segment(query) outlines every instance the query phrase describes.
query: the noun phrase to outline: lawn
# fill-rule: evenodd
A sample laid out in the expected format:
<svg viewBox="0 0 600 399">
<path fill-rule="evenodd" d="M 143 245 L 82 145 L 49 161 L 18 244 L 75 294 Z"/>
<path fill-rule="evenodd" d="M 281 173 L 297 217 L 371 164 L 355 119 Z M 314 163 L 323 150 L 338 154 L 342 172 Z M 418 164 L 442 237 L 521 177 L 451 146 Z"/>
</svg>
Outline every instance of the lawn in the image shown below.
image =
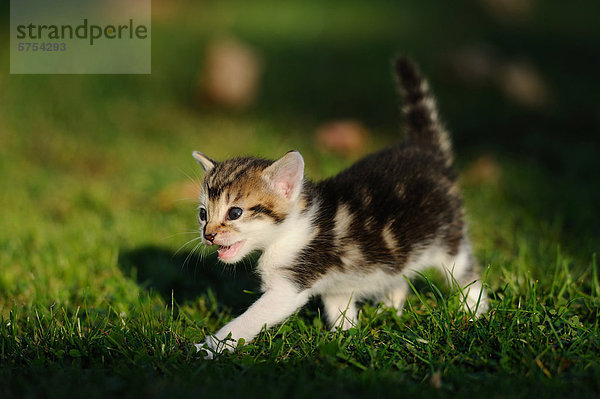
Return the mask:
<svg viewBox="0 0 600 399">
<path fill-rule="evenodd" d="M 600 247 L 600 161 L 599 52 L 598 7 L 590 1 L 571 7 L 558 1 L 532 2 L 532 10 L 514 14 L 487 9 L 483 2 L 306 1 L 302 2 L 186 1 L 153 1 L 152 75 L 10 75 L 7 28 L 0 37 L 0 398 L 45 397 L 299 397 L 375 396 L 448 397 L 598 397 L 600 393 L 600 280 L 596 255 Z M 398 51 L 413 54 L 431 81 L 453 136 L 472 239 L 489 288 L 491 311 L 475 321 L 459 311 L 458 298 L 434 273 L 414 282 L 414 291 L 401 318 L 371 302 L 363 306 L 358 327 L 332 334 L 324 326 L 318 298 L 281 325 L 266 331 L 236 352 L 206 362 L 191 347 L 243 310 L 259 296 L 251 260 L 234 268 L 220 266 L 211 250 L 197 247 L 195 188 L 202 174 L 190 153 L 198 149 L 217 159 L 247 154 L 276 158 L 294 147 L 304 153 L 308 176 L 317 179 L 339 172 L 354 159 L 321 151 L 314 134 L 320 124 L 345 117 L 361 121 L 371 133 L 363 153 L 400 140 L 398 106 L 389 63 Z M 236 112 L 209 106 L 197 100 L 196 87 L 207 42 L 225 32 L 258 49 L 264 68 L 259 96 L 251 109 Z M 465 49 L 498 62 L 530 65 L 543 83 L 542 101 L 524 101 L 493 78 L 460 78 L 451 61 Z M 4 27 L 9 23 L 8 3 L 0 13 Z"/>
</svg>

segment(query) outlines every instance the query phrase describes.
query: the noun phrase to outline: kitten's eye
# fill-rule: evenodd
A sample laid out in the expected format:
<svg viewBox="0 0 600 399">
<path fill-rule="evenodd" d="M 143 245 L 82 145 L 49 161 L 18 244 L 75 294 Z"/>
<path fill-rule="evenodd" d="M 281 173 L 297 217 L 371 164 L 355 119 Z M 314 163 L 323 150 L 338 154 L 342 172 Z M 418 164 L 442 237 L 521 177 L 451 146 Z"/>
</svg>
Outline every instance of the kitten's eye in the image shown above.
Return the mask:
<svg viewBox="0 0 600 399">
<path fill-rule="evenodd" d="M 207 214 L 206 209 L 202 208 L 201 208 L 199 212 L 198 217 L 199 223 L 204 222 L 207 220 Z"/>
<path fill-rule="evenodd" d="M 243 212 L 241 208 L 237 207 L 231 207 L 228 212 L 228 216 L 229 220 L 235 220 L 239 218 L 242 214 Z"/>
</svg>

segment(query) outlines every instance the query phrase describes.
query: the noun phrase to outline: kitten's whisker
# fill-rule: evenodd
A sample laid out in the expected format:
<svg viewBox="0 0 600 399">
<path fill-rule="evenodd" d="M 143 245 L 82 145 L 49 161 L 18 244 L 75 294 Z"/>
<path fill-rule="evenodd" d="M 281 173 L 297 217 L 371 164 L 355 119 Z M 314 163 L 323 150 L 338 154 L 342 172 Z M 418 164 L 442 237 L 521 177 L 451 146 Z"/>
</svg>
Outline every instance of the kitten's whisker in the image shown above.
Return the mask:
<svg viewBox="0 0 600 399">
<path fill-rule="evenodd" d="M 188 241 L 181 246 L 180 247 L 174 254 L 175 257 L 181 250 L 182 250 L 191 243 L 202 239 L 202 237 L 196 237 Z M 201 242 L 200 243 L 201 245 Z"/>
<path fill-rule="evenodd" d="M 162 240 L 165 240 L 173 238 L 180 235 L 189 234 L 200 234 L 200 232 L 198 231 L 185 231 L 187 232 L 183 232 L 175 233 L 171 235 L 163 237 Z"/>
<path fill-rule="evenodd" d="M 182 270 L 187 267 L 190 260 L 196 250 L 202 244 L 201 242 L 197 244 L 196 245 L 190 252 L 189 252 L 184 261 L 182 266 Z"/>
</svg>

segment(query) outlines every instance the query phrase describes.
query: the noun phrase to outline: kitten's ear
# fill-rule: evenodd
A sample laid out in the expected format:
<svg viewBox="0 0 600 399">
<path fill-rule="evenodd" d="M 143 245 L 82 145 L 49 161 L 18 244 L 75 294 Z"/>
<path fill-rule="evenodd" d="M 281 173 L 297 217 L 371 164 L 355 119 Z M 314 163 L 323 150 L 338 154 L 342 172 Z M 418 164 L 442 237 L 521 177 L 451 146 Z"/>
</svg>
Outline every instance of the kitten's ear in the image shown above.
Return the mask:
<svg viewBox="0 0 600 399">
<path fill-rule="evenodd" d="M 212 160 L 199 151 L 194 151 L 192 154 L 193 156 L 203 168 L 205 172 L 207 172 L 214 168 L 216 162 Z"/>
<path fill-rule="evenodd" d="M 300 193 L 304 174 L 304 160 L 300 153 L 296 151 L 291 151 L 264 170 L 263 175 L 271 185 L 275 191 L 283 197 L 289 200 L 295 200 Z"/>
</svg>

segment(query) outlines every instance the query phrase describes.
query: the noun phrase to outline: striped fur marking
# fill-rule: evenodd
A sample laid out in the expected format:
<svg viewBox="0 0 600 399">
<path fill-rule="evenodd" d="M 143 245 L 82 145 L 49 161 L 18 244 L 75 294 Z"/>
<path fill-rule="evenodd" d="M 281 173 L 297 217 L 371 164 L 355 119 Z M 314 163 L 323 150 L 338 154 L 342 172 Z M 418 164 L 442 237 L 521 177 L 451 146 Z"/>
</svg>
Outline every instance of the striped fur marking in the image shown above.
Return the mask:
<svg viewBox="0 0 600 399">
<path fill-rule="evenodd" d="M 263 215 L 273 219 L 276 224 L 283 222 L 283 217 L 271 209 L 259 204 L 251 207 L 248 209 L 253 212 L 252 215 L 254 216 Z"/>
</svg>

